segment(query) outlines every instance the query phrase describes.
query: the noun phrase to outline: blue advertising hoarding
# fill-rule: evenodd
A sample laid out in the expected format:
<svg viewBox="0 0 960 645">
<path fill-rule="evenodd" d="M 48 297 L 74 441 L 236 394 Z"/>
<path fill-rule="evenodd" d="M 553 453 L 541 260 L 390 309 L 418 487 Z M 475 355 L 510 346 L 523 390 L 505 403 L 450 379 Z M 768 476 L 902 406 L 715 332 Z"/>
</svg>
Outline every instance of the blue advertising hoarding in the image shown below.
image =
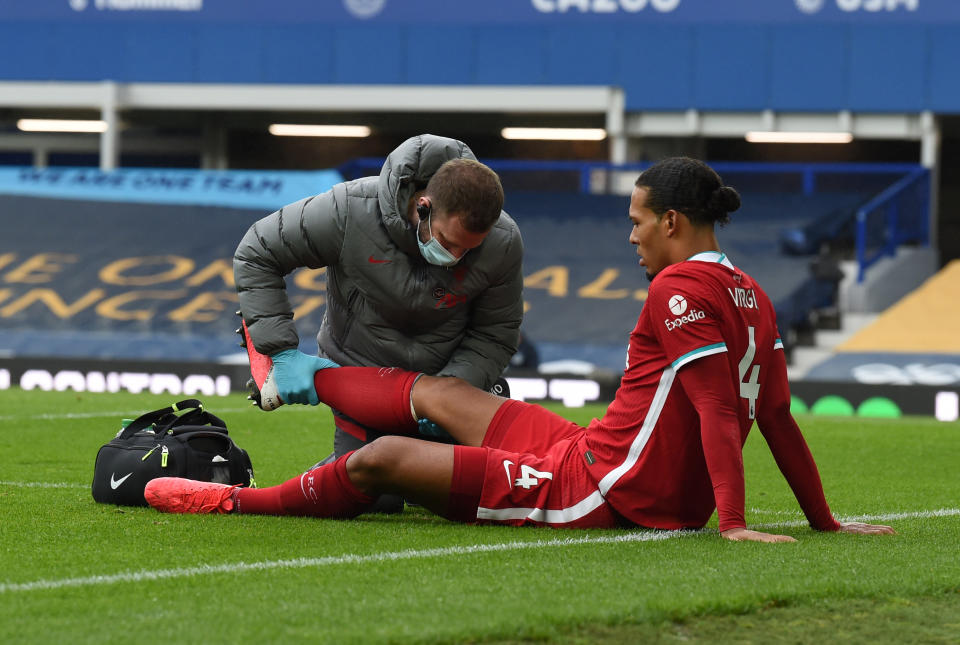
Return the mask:
<svg viewBox="0 0 960 645">
<path fill-rule="evenodd" d="M 960 0 L 274 0 L 3 0 L 0 16 L 0 81 L 115 81 L 121 83 L 207 83 L 352 85 L 602 85 L 623 88 L 628 110 L 758 110 L 793 111 L 960 112 L 960 79 L 956 71 L 960 53 Z"/>
<path fill-rule="evenodd" d="M 357 20 L 384 23 L 528 23 L 551 24 L 578 21 L 709 22 L 778 22 L 789 21 L 804 22 L 828 20 L 889 22 L 904 21 L 942 22 L 960 20 L 960 3 L 950 0 L 285 0 L 277 3 L 259 0 L 4 0 L 3 20 L 67 20 L 73 22 L 107 20 L 154 20 L 159 19 L 222 22 L 303 22 L 332 23 Z"/>
<path fill-rule="evenodd" d="M 187 169 L 121 168 L 107 173 L 95 168 L 60 167 L 41 169 L 23 167 L 0 168 L 0 195 L 15 195 L 132 203 L 181 204 L 257 209 L 269 212 L 309 196 L 327 191 L 343 179 L 337 170 L 298 171 L 276 171 L 238 170 L 200 171 Z"/>
</svg>

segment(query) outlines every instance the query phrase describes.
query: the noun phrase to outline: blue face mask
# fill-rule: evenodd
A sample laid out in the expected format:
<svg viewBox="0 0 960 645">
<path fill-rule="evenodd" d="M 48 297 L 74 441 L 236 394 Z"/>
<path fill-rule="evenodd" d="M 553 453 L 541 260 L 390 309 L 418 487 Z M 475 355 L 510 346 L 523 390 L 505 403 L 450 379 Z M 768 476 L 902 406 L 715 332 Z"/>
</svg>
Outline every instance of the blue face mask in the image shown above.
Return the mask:
<svg viewBox="0 0 960 645">
<path fill-rule="evenodd" d="M 448 267 L 452 266 L 458 263 L 460 259 L 447 250 L 432 234 L 431 222 L 432 212 L 427 216 L 427 228 L 431 238 L 426 242 L 421 242 L 418 234 L 417 238 L 419 247 L 422 256 L 428 263 L 439 266 Z"/>
</svg>

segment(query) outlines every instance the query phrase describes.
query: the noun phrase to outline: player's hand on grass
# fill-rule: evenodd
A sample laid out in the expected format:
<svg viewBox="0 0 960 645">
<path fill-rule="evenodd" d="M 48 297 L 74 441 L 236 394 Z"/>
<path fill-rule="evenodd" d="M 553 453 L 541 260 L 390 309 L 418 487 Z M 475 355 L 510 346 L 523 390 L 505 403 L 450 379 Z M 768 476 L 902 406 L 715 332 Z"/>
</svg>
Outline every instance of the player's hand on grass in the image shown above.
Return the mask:
<svg viewBox="0 0 960 645">
<path fill-rule="evenodd" d="M 314 384 L 314 374 L 319 370 L 340 366 L 330 360 L 306 354 L 296 349 L 289 349 L 275 353 L 271 357 L 278 393 L 283 402 L 316 405 L 320 402 Z"/>
<path fill-rule="evenodd" d="M 790 536 L 765 533 L 744 528 L 735 528 L 720 532 L 721 536 L 726 539 L 733 541 L 753 541 L 769 543 L 796 542 L 796 540 Z"/>
<path fill-rule="evenodd" d="M 896 531 L 892 527 L 883 525 L 877 525 L 858 522 L 841 522 L 838 531 L 851 534 L 874 535 L 895 535 Z"/>
</svg>

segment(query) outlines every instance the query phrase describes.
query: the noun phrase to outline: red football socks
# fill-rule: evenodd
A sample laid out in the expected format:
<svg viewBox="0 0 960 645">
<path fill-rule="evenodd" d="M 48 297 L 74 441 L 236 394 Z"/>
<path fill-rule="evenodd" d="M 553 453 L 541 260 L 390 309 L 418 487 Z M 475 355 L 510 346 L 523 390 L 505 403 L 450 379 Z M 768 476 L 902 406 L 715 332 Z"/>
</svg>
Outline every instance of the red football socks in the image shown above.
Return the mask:
<svg viewBox="0 0 960 645">
<path fill-rule="evenodd" d="M 454 446 L 454 465 L 447 509 L 443 516 L 453 521 L 472 523 L 477 520 L 477 512 L 484 482 L 487 452 L 486 448 L 462 446 Z"/>
<path fill-rule="evenodd" d="M 416 434 L 417 424 L 411 412 L 410 393 L 419 373 L 393 368 L 363 367 L 342 367 L 317 371 L 314 377 L 315 387 L 320 400 L 366 426 L 376 428 L 384 433 L 403 434 Z"/>
<path fill-rule="evenodd" d="M 285 515 L 280 496 L 281 485 L 261 489 L 255 488 L 237 488 L 233 494 L 233 513 L 276 515 Z"/>
<path fill-rule="evenodd" d="M 351 452 L 326 465 L 315 468 L 278 486 L 262 489 L 238 488 L 234 497 L 234 512 L 248 514 L 284 515 L 307 516 L 329 518 L 351 518 L 360 514 L 374 502 L 375 498 L 365 494 L 350 481 L 346 471 L 346 462 Z"/>
</svg>

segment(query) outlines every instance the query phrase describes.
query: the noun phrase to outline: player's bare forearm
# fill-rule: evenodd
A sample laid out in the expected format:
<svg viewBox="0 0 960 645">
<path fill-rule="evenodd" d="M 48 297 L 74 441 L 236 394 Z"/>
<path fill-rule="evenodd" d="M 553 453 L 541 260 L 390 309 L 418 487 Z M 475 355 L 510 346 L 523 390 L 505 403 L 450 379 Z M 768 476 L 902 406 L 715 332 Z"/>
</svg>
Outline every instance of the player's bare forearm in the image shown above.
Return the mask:
<svg viewBox="0 0 960 645">
<path fill-rule="evenodd" d="M 741 527 L 726 530 L 721 532 L 721 536 L 725 539 L 733 541 L 752 541 L 768 543 L 775 543 L 796 542 L 796 539 L 785 535 L 772 534 L 756 531 Z"/>
</svg>

